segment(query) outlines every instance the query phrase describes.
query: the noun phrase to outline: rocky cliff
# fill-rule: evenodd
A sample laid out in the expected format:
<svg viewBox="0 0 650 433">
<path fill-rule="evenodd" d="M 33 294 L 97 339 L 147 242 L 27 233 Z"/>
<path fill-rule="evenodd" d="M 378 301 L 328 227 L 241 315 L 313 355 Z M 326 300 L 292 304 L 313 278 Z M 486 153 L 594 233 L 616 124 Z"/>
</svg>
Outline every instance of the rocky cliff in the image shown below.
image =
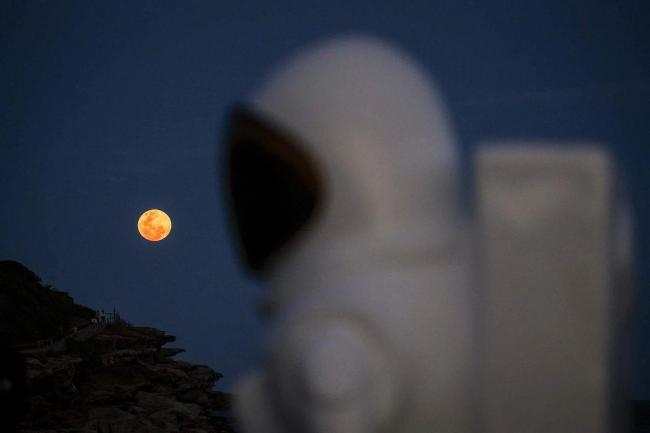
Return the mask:
<svg viewBox="0 0 650 433">
<path fill-rule="evenodd" d="M 16 262 L 0 262 L 0 337 L 3 341 L 0 381 L 0 430 L 4 432 L 18 423 L 17 432 L 64 433 L 191 433 L 232 432 L 229 421 L 230 397 L 226 394 L 212 389 L 221 375 L 210 368 L 172 359 L 183 349 L 162 347 L 176 339 L 157 329 L 130 325 L 121 320 L 96 322 L 93 311 L 74 303 L 68 295 L 43 285 L 31 271 Z"/>
</svg>

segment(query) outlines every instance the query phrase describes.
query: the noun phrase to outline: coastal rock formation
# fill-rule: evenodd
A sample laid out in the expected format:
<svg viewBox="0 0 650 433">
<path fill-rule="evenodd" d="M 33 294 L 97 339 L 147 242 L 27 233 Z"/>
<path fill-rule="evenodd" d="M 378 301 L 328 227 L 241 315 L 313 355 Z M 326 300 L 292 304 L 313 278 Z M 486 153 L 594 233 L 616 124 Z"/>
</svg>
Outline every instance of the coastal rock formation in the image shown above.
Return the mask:
<svg viewBox="0 0 650 433">
<path fill-rule="evenodd" d="M 2 431 L 9 431 L 6 425 L 9 415 L 20 420 L 16 431 L 23 433 L 203 433 L 230 432 L 230 395 L 213 390 L 214 383 L 223 376 L 209 367 L 172 359 L 183 349 L 162 347 L 176 338 L 151 327 L 131 326 L 120 319 L 103 323 L 92 320 L 94 311 L 73 303 L 71 298 L 42 285 L 34 274 L 16 262 L 0 262 L 0 322 L 3 353 L 11 353 L 23 362 L 24 378 L 9 372 L 0 382 L 9 384 L 4 390 L 3 401 L 11 401 L 11 413 L 4 407 Z M 19 300 L 30 302 L 31 310 L 12 304 Z M 41 314 L 50 322 L 45 326 L 39 322 Z M 14 396 L 7 395 L 12 388 Z"/>
</svg>

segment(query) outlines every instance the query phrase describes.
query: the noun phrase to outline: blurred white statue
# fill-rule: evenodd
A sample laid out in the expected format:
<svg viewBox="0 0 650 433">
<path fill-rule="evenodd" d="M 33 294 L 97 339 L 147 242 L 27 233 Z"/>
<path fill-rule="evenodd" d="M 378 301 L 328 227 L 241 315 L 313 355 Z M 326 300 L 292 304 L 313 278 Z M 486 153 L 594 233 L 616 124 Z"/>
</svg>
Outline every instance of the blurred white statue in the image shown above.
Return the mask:
<svg viewBox="0 0 650 433">
<path fill-rule="evenodd" d="M 630 215 L 611 160 L 600 147 L 592 143 L 555 143 L 538 141 L 500 143 L 482 146 L 475 158 L 476 173 L 477 249 L 479 311 L 476 328 L 478 381 L 477 392 L 480 431 L 484 433 L 520 432 L 537 433 L 601 433 L 629 431 L 622 390 L 624 361 L 621 357 L 621 335 L 631 305 L 631 232 Z"/>
<path fill-rule="evenodd" d="M 367 38 L 338 39 L 308 51 L 281 67 L 255 95 L 246 110 L 238 110 L 232 117 L 229 160 L 233 208 L 245 255 L 270 281 L 269 307 L 272 311 L 270 344 L 265 365 L 246 379 L 238 389 L 239 410 L 246 432 L 407 432 L 424 431 L 456 433 L 469 432 L 470 320 L 466 264 L 461 238 L 463 225 L 457 206 L 456 150 L 445 107 L 433 84 L 412 60 L 390 45 Z"/>
<path fill-rule="evenodd" d="M 606 194 L 613 182 L 606 155 L 591 148 L 564 164 L 562 150 L 515 151 L 487 151 L 478 161 L 477 218 L 472 229 L 460 213 L 455 139 L 442 98 L 428 76 L 407 56 L 391 45 L 371 38 L 345 38 L 327 42 L 301 53 L 280 67 L 244 106 L 234 110 L 229 120 L 227 161 L 230 204 L 242 251 L 251 269 L 269 281 L 271 287 L 265 303 L 269 327 L 264 363 L 238 385 L 236 409 L 245 433 L 436 433 L 603 432 L 610 419 L 595 412 L 607 412 L 612 397 L 609 355 L 614 343 L 612 330 L 620 317 L 610 311 L 611 274 L 608 270 L 611 196 Z M 544 295 L 528 296 L 528 289 L 544 291 L 547 285 L 554 301 L 538 306 Z M 599 326 L 584 339 L 584 327 L 572 326 L 588 319 Z M 541 363 L 535 361 L 549 348 L 565 354 Z M 556 249 L 561 260 L 552 261 L 545 276 L 545 260 L 552 259 Z M 510 336 L 519 329 L 529 333 L 518 339 Z M 537 408 L 522 402 L 528 392 Z M 532 184 L 521 174 L 532 168 Z M 551 395 L 553 390 L 574 393 L 568 396 Z M 572 414 L 555 408 L 566 402 Z M 553 234 L 557 223 L 569 227 Z M 571 338 L 557 340 L 563 329 Z M 545 331 L 544 320 L 557 325 Z"/>
</svg>

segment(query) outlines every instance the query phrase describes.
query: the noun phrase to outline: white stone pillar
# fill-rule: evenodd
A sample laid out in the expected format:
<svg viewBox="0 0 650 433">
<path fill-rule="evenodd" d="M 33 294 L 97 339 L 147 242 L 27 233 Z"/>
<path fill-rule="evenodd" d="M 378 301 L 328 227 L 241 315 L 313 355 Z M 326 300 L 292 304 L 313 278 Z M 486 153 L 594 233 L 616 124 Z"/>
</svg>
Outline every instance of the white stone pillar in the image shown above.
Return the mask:
<svg viewBox="0 0 650 433">
<path fill-rule="evenodd" d="M 605 152 L 597 147 L 585 145 L 554 147 L 542 143 L 510 144 L 506 146 L 485 146 L 475 157 L 477 195 L 478 330 L 479 362 L 478 399 L 480 432 L 488 433 L 606 433 L 621 425 L 622 419 L 612 419 L 618 326 L 626 311 L 615 307 L 630 294 L 614 284 L 616 199 L 613 165 Z"/>
</svg>

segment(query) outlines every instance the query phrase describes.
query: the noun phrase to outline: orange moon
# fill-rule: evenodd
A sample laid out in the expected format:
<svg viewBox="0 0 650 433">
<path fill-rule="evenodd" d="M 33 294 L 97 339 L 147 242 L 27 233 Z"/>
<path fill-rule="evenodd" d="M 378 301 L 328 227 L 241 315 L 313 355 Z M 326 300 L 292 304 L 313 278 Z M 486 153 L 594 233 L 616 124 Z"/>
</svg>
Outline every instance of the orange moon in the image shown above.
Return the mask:
<svg viewBox="0 0 650 433">
<path fill-rule="evenodd" d="M 142 237 L 150 241 L 159 241 L 165 239 L 170 233 L 172 226 L 170 217 L 163 211 L 158 209 L 152 209 L 144 212 L 140 217 L 137 224 L 138 230 Z"/>
</svg>

